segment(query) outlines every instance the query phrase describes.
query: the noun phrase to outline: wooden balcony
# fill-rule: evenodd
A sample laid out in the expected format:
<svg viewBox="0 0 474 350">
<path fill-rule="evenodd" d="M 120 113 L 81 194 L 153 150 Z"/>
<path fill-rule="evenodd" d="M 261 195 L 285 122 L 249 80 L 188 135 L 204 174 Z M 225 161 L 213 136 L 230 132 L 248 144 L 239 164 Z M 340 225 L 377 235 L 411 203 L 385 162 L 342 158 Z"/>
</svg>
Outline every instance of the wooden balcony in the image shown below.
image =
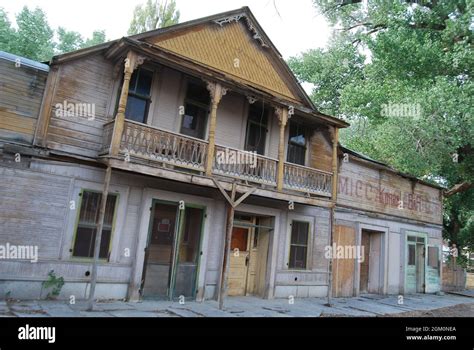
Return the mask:
<svg viewBox="0 0 474 350">
<path fill-rule="evenodd" d="M 203 140 L 164 130 L 125 119 L 123 133 L 120 141 L 119 156 L 127 158 L 156 162 L 158 166 L 165 164 L 178 168 L 204 172 L 208 151 L 208 142 Z M 276 187 L 277 182 L 278 160 L 242 150 L 216 145 L 214 155 L 212 173 L 216 175 L 239 179 L 250 182 Z M 283 188 L 326 197 L 331 197 L 332 173 L 326 172 L 311 168 L 285 162 L 284 167 Z M 104 125 L 102 155 L 108 155 L 112 139 L 115 123 L 112 121 Z"/>
</svg>

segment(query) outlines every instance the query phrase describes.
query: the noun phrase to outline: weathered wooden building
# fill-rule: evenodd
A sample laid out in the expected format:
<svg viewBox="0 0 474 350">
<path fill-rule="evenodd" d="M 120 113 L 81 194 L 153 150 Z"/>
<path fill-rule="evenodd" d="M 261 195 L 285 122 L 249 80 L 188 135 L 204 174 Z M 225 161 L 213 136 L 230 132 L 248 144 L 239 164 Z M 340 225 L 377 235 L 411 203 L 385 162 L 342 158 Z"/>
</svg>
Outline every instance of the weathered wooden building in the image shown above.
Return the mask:
<svg viewBox="0 0 474 350">
<path fill-rule="evenodd" d="M 433 292 L 439 290 L 441 231 L 441 189 L 398 173 L 388 167 L 338 146 L 338 129 L 349 126 L 345 122 L 318 112 L 248 8 L 243 8 L 55 56 L 47 66 L 4 53 L 0 57 L 0 246 L 37 246 L 39 254 L 35 263 L 20 257 L 0 260 L 0 297 L 37 298 L 47 295 L 42 286 L 50 270 L 65 280 L 60 297 L 88 297 L 92 277 L 97 279 L 96 298 L 190 298 L 200 300 L 236 295 L 256 295 L 263 298 L 286 297 L 322 297 L 331 292 L 336 296 L 376 293 Z M 365 259 L 327 254 L 332 244 L 364 248 Z M 95 242 L 99 243 L 97 271 L 93 263 Z M 101 240 L 96 240 L 96 232 L 101 232 Z"/>
</svg>

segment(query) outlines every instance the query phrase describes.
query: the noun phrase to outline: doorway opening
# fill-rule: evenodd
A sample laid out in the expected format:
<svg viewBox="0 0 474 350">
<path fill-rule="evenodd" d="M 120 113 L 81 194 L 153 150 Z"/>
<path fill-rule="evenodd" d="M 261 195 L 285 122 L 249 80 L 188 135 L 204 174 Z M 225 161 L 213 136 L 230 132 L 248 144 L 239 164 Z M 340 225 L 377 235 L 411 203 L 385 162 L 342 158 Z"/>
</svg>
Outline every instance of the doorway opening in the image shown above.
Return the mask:
<svg viewBox="0 0 474 350">
<path fill-rule="evenodd" d="M 234 217 L 234 223 L 231 241 L 231 250 L 229 263 L 228 292 L 228 296 L 242 296 L 253 295 L 265 298 L 268 292 L 267 283 L 267 269 L 269 252 L 270 234 L 273 230 L 273 219 L 270 217 L 256 216 L 236 213 Z"/>
<path fill-rule="evenodd" d="M 154 200 L 152 204 L 148 238 L 146 247 L 142 279 L 141 294 L 143 298 L 174 299 L 181 297 L 190 298 L 195 298 L 196 294 L 200 256 L 202 255 L 201 242 L 205 211 L 204 207 L 186 204 L 180 207 L 180 203 Z"/>
<path fill-rule="evenodd" d="M 425 293 L 425 274 L 426 260 L 425 256 L 426 250 L 426 241 L 424 236 L 407 235 L 406 266 L 406 293 Z"/>
<path fill-rule="evenodd" d="M 365 293 L 382 294 L 384 281 L 383 274 L 383 236 L 384 232 L 364 229 L 361 232 L 361 247 L 363 250 L 363 259 L 360 264 L 359 293 Z"/>
</svg>

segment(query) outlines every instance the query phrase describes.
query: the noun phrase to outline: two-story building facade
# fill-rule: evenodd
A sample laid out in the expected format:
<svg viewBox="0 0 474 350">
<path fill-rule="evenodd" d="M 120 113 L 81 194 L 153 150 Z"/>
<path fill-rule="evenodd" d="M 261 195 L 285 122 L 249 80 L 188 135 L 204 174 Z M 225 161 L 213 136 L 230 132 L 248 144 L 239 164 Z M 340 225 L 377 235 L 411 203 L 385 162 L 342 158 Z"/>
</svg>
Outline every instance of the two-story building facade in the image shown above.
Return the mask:
<svg viewBox="0 0 474 350">
<path fill-rule="evenodd" d="M 87 298 L 93 280 L 98 281 L 94 297 L 137 300 L 144 298 L 222 299 L 227 295 L 255 295 L 264 298 L 287 297 L 323 297 L 336 289 L 343 274 L 333 276 L 333 266 L 340 270 L 336 261 L 324 254 L 334 239 L 338 227 L 353 227 L 354 243 L 362 240 L 359 214 L 342 210 L 349 200 L 336 203 L 343 184 L 337 176 L 344 166 L 338 142 L 338 129 L 349 126 L 346 122 L 318 112 L 248 8 L 232 11 L 117 40 L 55 57 L 46 65 L 4 53 L 0 59 L 2 74 L 0 105 L 1 175 L 0 244 L 11 247 L 34 246 L 38 250 L 37 262 L 19 257 L 0 261 L 0 295 L 21 298 L 38 298 L 47 295 L 42 284 L 51 270 L 65 281 L 60 297 Z M 389 279 L 388 254 L 383 254 L 387 273 L 382 288 L 352 288 L 350 292 L 400 293 L 405 279 Z M 429 229 L 435 245 L 441 235 L 440 214 Z M 366 269 L 353 264 L 351 285 L 355 287 Z M 387 251 L 389 242 L 400 245 L 401 241 L 384 236 L 376 242 Z M 440 189 L 424 185 L 432 195 Z M 391 220 L 398 227 L 396 214 Z"/>
</svg>

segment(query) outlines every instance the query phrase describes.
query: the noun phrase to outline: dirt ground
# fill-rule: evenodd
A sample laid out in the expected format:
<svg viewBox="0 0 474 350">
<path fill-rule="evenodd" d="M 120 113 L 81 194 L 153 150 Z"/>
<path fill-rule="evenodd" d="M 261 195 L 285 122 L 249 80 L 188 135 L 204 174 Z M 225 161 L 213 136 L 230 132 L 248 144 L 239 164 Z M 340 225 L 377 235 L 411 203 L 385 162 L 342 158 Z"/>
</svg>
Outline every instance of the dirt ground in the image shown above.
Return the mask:
<svg viewBox="0 0 474 350">
<path fill-rule="evenodd" d="M 426 311 L 413 311 L 396 314 L 387 315 L 390 317 L 474 317 L 474 304 L 461 304 L 453 306 L 447 307 Z"/>
</svg>

